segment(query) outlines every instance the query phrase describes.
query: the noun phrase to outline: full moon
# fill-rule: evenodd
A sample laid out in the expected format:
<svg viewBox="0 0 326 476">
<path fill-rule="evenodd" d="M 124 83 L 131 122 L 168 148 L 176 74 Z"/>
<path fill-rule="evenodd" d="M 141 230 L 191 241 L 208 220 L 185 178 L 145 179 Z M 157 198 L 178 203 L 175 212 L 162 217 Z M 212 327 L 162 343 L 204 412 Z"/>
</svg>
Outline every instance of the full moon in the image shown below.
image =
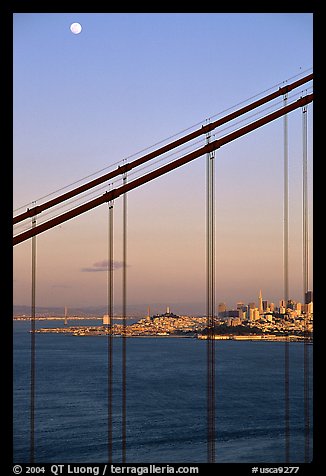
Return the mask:
<svg viewBox="0 0 326 476">
<path fill-rule="evenodd" d="M 80 23 L 72 23 L 70 27 L 70 29 L 72 33 L 77 35 L 78 34 L 82 31 L 82 27 Z"/>
</svg>

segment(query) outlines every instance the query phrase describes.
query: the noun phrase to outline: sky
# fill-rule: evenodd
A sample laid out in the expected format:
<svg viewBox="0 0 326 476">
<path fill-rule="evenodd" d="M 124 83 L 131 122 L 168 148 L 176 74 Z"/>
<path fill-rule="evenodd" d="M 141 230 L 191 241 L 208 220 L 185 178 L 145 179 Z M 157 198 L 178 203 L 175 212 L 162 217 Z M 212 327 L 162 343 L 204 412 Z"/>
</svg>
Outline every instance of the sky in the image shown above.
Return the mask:
<svg viewBox="0 0 326 476">
<path fill-rule="evenodd" d="M 96 172 L 111 166 L 135 153 L 228 109 L 292 78 L 313 72 L 313 13 L 72 13 L 14 13 L 13 18 L 13 197 L 14 215 L 25 210 L 34 201 Z M 283 117 L 217 150 L 215 154 L 216 214 L 216 303 L 224 302 L 231 308 L 238 302 L 257 301 L 260 288 L 264 299 L 277 303 L 283 296 Z M 172 311 L 191 313 L 205 312 L 206 286 L 206 224 L 206 160 L 204 156 L 128 194 L 127 304 L 164 310 L 163 306 L 173 306 Z M 101 206 L 39 235 L 37 241 L 36 305 L 41 306 L 85 307 L 106 305 L 107 300 L 108 206 Z M 302 255 L 302 111 L 298 109 L 288 115 L 289 149 L 289 293 L 291 298 L 303 302 Z M 14 305 L 29 305 L 31 297 L 31 239 L 15 246 L 13 254 L 13 277 Z M 114 299 L 117 307 L 121 303 L 122 221 L 122 197 L 114 202 Z M 308 105 L 308 169 L 310 262 L 308 286 L 312 289 L 312 246 L 313 104 Z M 75 35 L 69 30 L 73 21 L 82 24 L 82 33 Z"/>
</svg>

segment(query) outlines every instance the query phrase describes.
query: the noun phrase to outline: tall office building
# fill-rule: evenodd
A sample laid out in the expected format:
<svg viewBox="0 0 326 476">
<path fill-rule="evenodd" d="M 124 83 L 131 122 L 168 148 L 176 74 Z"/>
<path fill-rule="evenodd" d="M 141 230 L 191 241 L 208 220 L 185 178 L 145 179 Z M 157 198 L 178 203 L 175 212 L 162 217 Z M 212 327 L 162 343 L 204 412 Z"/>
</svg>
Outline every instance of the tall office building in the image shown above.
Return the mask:
<svg viewBox="0 0 326 476">
<path fill-rule="evenodd" d="M 262 314 L 263 312 L 263 306 L 262 293 L 260 289 L 260 291 L 258 301 L 258 308 L 259 314 Z"/>
</svg>

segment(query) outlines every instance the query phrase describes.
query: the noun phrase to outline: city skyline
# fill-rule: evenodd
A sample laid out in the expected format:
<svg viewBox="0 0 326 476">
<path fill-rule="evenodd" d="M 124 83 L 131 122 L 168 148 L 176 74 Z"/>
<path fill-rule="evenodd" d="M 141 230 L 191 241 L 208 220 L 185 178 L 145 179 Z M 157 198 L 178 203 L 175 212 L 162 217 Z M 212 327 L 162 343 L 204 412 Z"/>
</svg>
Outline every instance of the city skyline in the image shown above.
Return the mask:
<svg viewBox="0 0 326 476">
<path fill-rule="evenodd" d="M 131 323 L 124 321 L 125 317 L 118 318 L 115 314 L 104 314 L 99 325 L 76 325 L 74 319 L 87 319 L 87 317 L 71 317 L 71 323 L 68 327 L 67 308 L 65 308 L 64 327 L 39 327 L 36 332 L 41 333 L 70 334 L 77 336 L 98 336 L 109 335 L 119 337 L 125 336 L 130 337 L 186 337 L 202 339 L 208 339 L 209 328 L 214 328 L 214 340 L 247 340 L 280 341 L 286 340 L 312 342 L 313 336 L 313 291 L 306 291 L 304 303 L 296 302 L 290 299 L 286 302 L 282 298 L 277 305 L 267 300 L 263 300 L 261 289 L 258 298 L 258 305 L 254 302 L 247 303 L 237 302 L 236 308 L 228 309 L 225 303 L 219 303 L 213 320 L 210 315 L 192 316 L 185 313 L 175 314 L 168 305 L 165 312 L 152 313 L 148 305 L 147 314 L 136 321 L 134 316 Z M 61 317 L 50 316 L 38 318 L 42 320 L 59 320 Z M 25 320 L 26 316 L 14 316 L 14 320 Z M 119 322 L 119 319 L 125 322 Z"/>
<path fill-rule="evenodd" d="M 191 315 L 190 309 L 195 309 L 194 315 L 198 315 L 205 316 L 205 309 L 206 303 L 193 303 L 151 303 L 135 305 L 132 303 L 127 303 L 127 316 L 131 317 L 135 316 L 156 315 L 162 314 L 165 308 L 167 314 L 176 312 L 181 315 Z M 232 302 L 218 301 L 215 307 L 215 314 L 218 318 L 220 313 L 237 310 L 245 307 L 259 310 L 260 314 L 267 312 L 273 312 L 285 306 L 285 302 L 283 298 L 273 300 L 269 299 L 262 299 L 262 306 L 260 310 L 259 305 L 260 293 L 263 291 L 260 289 L 257 301 L 250 300 L 248 301 L 237 299 Z M 79 308 L 74 306 L 70 309 L 66 306 L 50 306 L 46 307 L 38 306 L 36 310 L 39 315 L 44 315 L 52 312 L 53 315 L 76 316 L 80 312 L 86 315 L 101 315 L 107 311 L 107 304 Z M 288 301 L 289 306 L 296 305 L 300 305 L 300 309 L 304 310 L 304 305 L 313 302 L 313 290 L 308 290 L 303 301 L 296 301 L 290 297 Z M 14 315 L 21 315 L 29 312 L 31 306 L 25 305 L 14 305 Z M 121 315 L 121 304 L 113 307 L 113 315 L 117 316 Z"/>
<path fill-rule="evenodd" d="M 307 70 L 312 64 L 312 14 L 30 14 L 14 14 L 14 209 L 21 206 L 107 166 Z M 283 121 L 278 120 L 216 152 L 216 300 L 230 304 L 237 299 L 250 303 L 253 289 L 267 289 L 271 300 L 281 299 L 283 292 Z M 193 304 L 204 303 L 206 294 L 205 245 L 205 156 L 193 163 L 128 194 L 128 256 L 127 261 L 128 303 L 136 305 L 155 303 Z M 103 206 L 40 235 L 37 240 L 36 304 L 40 306 L 60 306 L 79 307 L 105 304 L 107 292 L 107 207 Z M 297 301 L 303 301 L 302 266 L 302 188 L 301 113 L 297 111 L 289 114 L 290 201 L 289 296 Z M 29 304 L 31 272 L 29 241 L 14 247 L 14 304 Z M 122 224 L 121 201 L 115 200 L 114 285 L 116 306 L 121 302 Z M 312 108 L 310 104 L 308 124 L 309 254 L 312 258 Z M 71 33 L 70 26 L 74 21 L 82 23 L 82 31 L 78 36 Z M 313 288 L 311 258 L 309 270 L 309 289 Z M 280 48 L 287 43 L 287 57 L 279 54 Z M 263 59 L 267 54 L 269 58 L 268 65 Z"/>
</svg>

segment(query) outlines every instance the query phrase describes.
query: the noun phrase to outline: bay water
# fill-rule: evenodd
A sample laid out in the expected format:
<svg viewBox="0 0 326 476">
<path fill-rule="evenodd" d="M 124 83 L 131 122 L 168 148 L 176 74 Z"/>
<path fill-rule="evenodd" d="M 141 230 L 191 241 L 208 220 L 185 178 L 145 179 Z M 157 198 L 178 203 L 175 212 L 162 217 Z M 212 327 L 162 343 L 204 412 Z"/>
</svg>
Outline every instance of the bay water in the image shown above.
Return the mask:
<svg viewBox="0 0 326 476">
<path fill-rule="evenodd" d="M 126 339 L 127 377 L 127 463 L 201 463 L 207 461 L 207 396 L 207 342 L 195 338 L 148 337 Z M 61 334 L 45 333 L 36 335 L 35 399 L 35 463 L 107 463 L 108 445 L 108 339 L 104 336 L 77 336 Z M 216 462 L 227 463 L 285 463 L 284 342 L 234 341 L 215 341 L 216 373 Z M 30 441 L 30 322 L 14 321 L 14 362 L 13 375 L 14 417 L 13 426 L 15 463 L 29 463 Z M 290 380 L 290 463 L 304 462 L 304 344 L 296 341 L 289 344 Z M 113 337 L 113 462 L 121 463 L 121 411 L 122 339 Z M 312 345 L 308 345 L 310 367 L 310 423 L 312 423 Z M 38 321 L 37 327 L 63 326 L 63 321 Z M 82 325 L 97 325 L 92 321 L 82 321 Z M 72 322 L 68 325 L 81 325 L 81 321 Z"/>
</svg>

